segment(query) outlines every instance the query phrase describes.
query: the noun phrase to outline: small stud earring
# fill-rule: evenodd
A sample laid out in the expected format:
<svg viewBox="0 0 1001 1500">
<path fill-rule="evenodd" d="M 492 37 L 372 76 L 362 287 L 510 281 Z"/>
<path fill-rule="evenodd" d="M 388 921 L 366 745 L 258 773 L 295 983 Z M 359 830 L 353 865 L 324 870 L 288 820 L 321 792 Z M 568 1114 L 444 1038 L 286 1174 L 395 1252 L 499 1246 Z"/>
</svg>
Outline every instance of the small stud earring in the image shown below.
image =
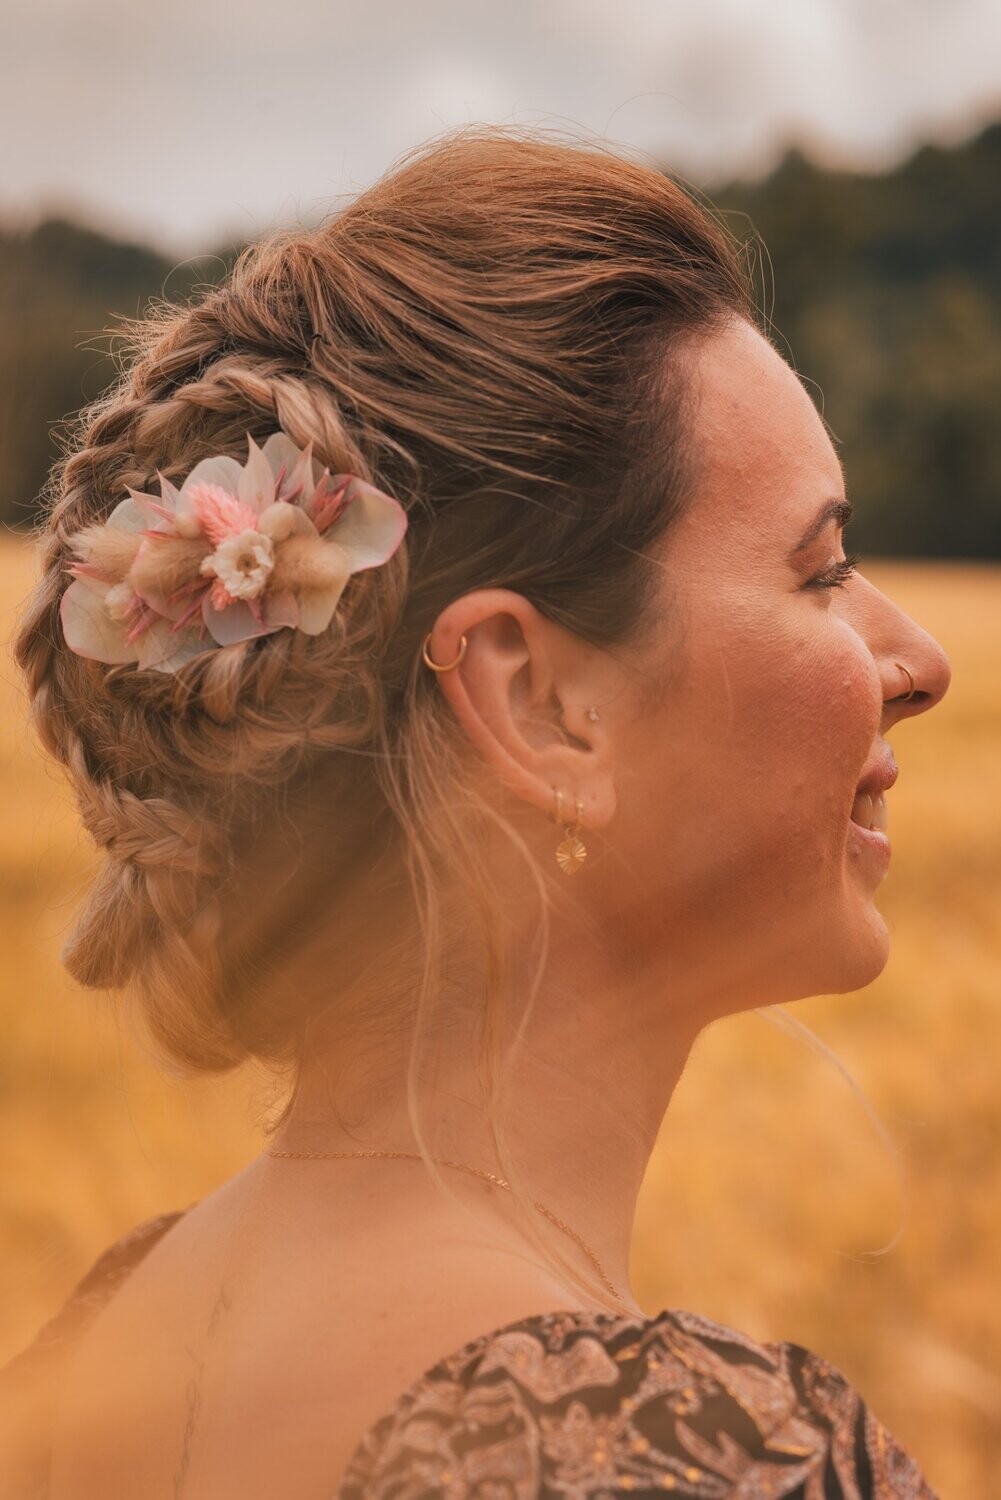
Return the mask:
<svg viewBox="0 0 1001 1500">
<path fill-rule="evenodd" d="M 587 718 L 593 722 L 599 721 L 600 716 L 596 707 L 594 706 L 590 706 L 587 711 Z"/>
</svg>

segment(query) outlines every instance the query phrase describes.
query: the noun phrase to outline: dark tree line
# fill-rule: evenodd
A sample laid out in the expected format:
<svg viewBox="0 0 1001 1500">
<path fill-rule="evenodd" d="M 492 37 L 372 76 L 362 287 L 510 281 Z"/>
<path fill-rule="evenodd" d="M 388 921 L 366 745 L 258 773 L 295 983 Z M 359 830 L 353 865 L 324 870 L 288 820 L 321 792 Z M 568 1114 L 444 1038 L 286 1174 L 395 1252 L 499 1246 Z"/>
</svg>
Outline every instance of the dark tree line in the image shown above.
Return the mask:
<svg viewBox="0 0 1001 1500">
<path fill-rule="evenodd" d="M 757 186 L 725 185 L 711 194 L 733 230 L 745 238 L 751 224 L 771 256 L 757 277 L 763 302 L 796 367 L 810 382 L 841 454 L 858 516 L 847 536 L 865 555 L 1001 559 L 1001 124 L 994 124 L 958 149 L 923 148 L 891 173 L 868 175 L 823 170 L 792 151 L 769 178 Z"/>
<path fill-rule="evenodd" d="M 1001 559 L 1001 466 L 997 437 L 1001 404 L 1001 123 L 956 149 L 926 147 L 891 172 L 875 175 L 828 171 L 791 150 L 773 174 L 758 184 L 727 183 L 709 190 L 709 196 L 756 259 L 759 296 L 780 345 L 811 384 L 845 464 L 857 515 L 846 540 L 865 555 Z M 14 528 L 29 525 L 56 446 L 58 423 L 100 392 L 114 374 L 113 340 L 100 334 L 118 315 L 138 316 L 151 295 L 183 300 L 223 274 L 234 250 L 177 266 L 147 247 L 122 242 L 64 220 L 50 218 L 28 231 L 0 231 L 0 436 L 5 457 L 0 485 L 0 522 Z"/>
<path fill-rule="evenodd" d="M 175 265 L 150 248 L 119 241 L 63 219 L 51 218 L 26 232 L 0 231 L 0 450 L 5 454 L 0 476 L 0 524 L 18 529 L 30 525 L 48 469 L 58 452 L 57 436 L 63 421 L 100 393 L 116 375 L 116 340 L 104 331 L 120 317 L 139 317 L 150 297 L 187 298 L 202 284 L 220 277 L 228 260 L 226 255 Z"/>
</svg>

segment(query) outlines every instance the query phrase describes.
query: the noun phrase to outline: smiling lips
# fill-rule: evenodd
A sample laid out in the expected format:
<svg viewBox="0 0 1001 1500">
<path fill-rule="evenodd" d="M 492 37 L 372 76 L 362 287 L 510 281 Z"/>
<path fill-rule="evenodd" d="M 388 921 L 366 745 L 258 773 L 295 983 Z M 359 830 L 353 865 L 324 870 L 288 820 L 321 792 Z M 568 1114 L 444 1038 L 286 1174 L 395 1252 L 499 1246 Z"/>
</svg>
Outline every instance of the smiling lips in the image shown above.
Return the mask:
<svg viewBox="0 0 1001 1500">
<path fill-rule="evenodd" d="M 876 797 L 866 792 L 858 792 L 854 800 L 851 813 L 851 820 L 865 829 L 876 829 L 885 833 L 888 829 L 888 811 L 885 796 L 880 792 Z"/>
<path fill-rule="evenodd" d="M 874 829 L 885 833 L 888 827 L 888 812 L 884 793 L 897 779 L 899 770 L 889 746 L 883 746 L 877 759 L 864 773 L 858 784 L 851 812 L 851 820 L 864 829 Z"/>
</svg>

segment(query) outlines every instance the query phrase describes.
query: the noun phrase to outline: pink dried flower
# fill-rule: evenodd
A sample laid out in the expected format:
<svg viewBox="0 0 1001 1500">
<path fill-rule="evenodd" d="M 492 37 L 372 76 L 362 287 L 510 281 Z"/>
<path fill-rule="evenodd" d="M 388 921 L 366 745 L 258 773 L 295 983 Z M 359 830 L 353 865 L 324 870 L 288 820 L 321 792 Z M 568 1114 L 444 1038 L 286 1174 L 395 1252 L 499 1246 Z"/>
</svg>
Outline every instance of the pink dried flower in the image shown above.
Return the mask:
<svg viewBox="0 0 1001 1500">
<path fill-rule="evenodd" d="M 248 458 L 244 465 L 225 455 L 198 463 L 179 489 L 160 474 L 160 499 L 130 490 L 102 525 L 89 525 L 70 539 L 79 558 L 68 566 L 74 580 L 63 594 L 59 616 L 70 649 L 92 659 L 174 672 L 201 652 L 291 627 L 316 635 L 327 629 L 348 579 L 355 572 L 382 565 L 394 554 L 406 531 L 408 518 L 397 501 L 354 475 L 331 475 L 312 458 L 312 444 L 301 450 L 283 432 L 275 432 L 260 448 L 248 434 Z"/>
</svg>

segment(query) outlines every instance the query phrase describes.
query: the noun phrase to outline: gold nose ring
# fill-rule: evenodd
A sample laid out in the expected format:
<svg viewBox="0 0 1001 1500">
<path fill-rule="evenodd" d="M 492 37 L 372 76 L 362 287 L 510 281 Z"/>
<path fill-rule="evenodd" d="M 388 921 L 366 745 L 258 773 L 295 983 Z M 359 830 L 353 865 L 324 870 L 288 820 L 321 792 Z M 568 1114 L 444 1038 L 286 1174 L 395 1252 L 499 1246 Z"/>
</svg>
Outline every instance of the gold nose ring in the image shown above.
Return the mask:
<svg viewBox="0 0 1001 1500">
<path fill-rule="evenodd" d="M 422 651 L 423 659 L 427 666 L 437 672 L 444 672 L 452 670 L 457 667 L 462 660 L 466 651 L 467 643 L 467 638 L 464 633 L 460 639 L 460 647 L 458 653 L 453 661 L 444 665 L 434 662 L 429 653 L 429 645 L 431 638 L 430 632 L 424 640 Z"/>
<path fill-rule="evenodd" d="M 915 689 L 915 680 L 913 675 L 908 668 L 901 663 L 895 661 L 895 665 L 899 667 L 907 676 L 909 681 L 909 692 L 898 696 L 904 701 L 908 700 L 913 696 Z"/>
</svg>

